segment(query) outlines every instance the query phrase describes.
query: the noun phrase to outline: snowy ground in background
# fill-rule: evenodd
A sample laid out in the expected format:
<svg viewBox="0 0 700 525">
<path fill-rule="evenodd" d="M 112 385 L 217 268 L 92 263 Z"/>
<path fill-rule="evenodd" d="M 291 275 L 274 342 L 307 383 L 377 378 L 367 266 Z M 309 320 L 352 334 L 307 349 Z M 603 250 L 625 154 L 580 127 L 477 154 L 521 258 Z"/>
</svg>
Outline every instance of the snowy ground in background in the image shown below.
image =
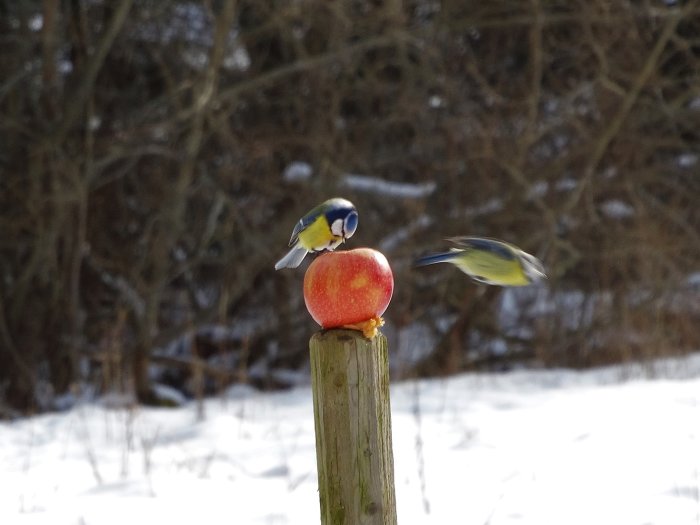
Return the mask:
<svg viewBox="0 0 700 525">
<path fill-rule="evenodd" d="M 656 363 L 652 379 L 644 379 L 645 370 L 626 367 L 584 372 L 546 371 L 458 376 L 451 379 L 398 384 L 391 388 L 397 502 L 399 524 L 675 525 L 700 524 L 700 358 Z M 51 524 L 99 525 L 152 523 L 179 524 L 319 524 L 311 396 L 308 387 L 285 393 L 264 394 L 238 389 L 225 398 L 205 402 L 206 419 L 198 423 L 195 404 L 176 410 L 112 410 L 89 404 L 65 413 L 0 424 L 0 524 Z"/>
</svg>

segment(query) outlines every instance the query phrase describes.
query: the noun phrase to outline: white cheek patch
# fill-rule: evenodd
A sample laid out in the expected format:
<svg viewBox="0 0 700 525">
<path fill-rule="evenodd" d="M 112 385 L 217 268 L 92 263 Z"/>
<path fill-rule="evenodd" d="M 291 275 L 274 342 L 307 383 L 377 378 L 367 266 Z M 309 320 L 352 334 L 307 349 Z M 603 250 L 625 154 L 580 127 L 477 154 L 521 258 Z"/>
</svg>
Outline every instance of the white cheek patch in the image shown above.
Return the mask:
<svg viewBox="0 0 700 525">
<path fill-rule="evenodd" d="M 546 277 L 543 266 L 540 261 L 533 256 L 524 252 L 520 254 L 520 260 L 524 271 L 530 282 L 533 282 Z"/>
<path fill-rule="evenodd" d="M 342 237 L 343 235 L 343 220 L 341 219 L 336 219 L 331 225 L 331 231 L 334 236 Z"/>
</svg>

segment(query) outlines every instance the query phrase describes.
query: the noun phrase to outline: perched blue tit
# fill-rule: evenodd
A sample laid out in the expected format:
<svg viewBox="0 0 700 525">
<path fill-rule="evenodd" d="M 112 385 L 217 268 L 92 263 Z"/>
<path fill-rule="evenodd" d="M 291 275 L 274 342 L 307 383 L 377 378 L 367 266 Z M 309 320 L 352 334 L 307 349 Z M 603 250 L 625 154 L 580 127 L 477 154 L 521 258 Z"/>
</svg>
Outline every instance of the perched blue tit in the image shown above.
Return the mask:
<svg viewBox="0 0 700 525">
<path fill-rule="evenodd" d="M 289 242 L 290 250 L 286 255 L 275 264 L 275 269 L 288 268 L 295 268 L 299 266 L 308 252 L 331 251 L 354 234 L 358 224 L 358 214 L 354 205 L 348 200 L 341 198 L 332 198 L 315 207 L 299 220 L 294 229 Z"/>
<path fill-rule="evenodd" d="M 423 257 L 416 261 L 416 265 L 421 266 L 444 262 L 452 263 L 477 282 L 493 285 L 506 286 L 525 286 L 546 277 L 543 265 L 537 258 L 508 243 L 494 239 L 471 237 L 456 237 L 448 240 L 457 245 L 449 251 Z"/>
</svg>

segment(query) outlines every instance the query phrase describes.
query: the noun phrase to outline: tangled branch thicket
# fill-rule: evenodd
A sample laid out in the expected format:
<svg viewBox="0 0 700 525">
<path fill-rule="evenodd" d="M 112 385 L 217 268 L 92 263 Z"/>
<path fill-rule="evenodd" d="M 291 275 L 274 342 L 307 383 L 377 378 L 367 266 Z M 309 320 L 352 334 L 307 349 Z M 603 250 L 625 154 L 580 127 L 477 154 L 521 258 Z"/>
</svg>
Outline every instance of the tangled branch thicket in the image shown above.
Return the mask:
<svg viewBox="0 0 700 525">
<path fill-rule="evenodd" d="M 286 384 L 284 371 L 304 368 L 308 336 L 315 328 L 303 308 L 300 271 L 274 272 L 273 263 L 283 253 L 293 224 L 304 211 L 329 196 L 344 195 L 360 209 L 360 228 L 350 244 L 379 247 L 391 261 L 396 277 L 396 295 L 387 316 L 389 336 L 396 336 L 397 375 L 447 373 L 520 360 L 547 365 L 583 366 L 697 350 L 700 343 L 698 290 L 700 254 L 700 10 L 699 2 L 547 1 L 276 1 L 270 0 L 69 2 L 0 0 L 0 392 L 4 414 L 53 407 L 57 396 L 85 385 L 133 390 L 141 402 L 157 402 L 153 377 L 192 392 L 209 391 L 242 379 L 270 388 Z M 441 246 L 445 237 L 467 234 L 504 238 L 543 258 L 551 277 L 544 287 L 512 291 L 477 287 L 449 268 L 411 269 L 413 257 Z M 367 192 L 350 174 L 405 184 Z"/>
</svg>

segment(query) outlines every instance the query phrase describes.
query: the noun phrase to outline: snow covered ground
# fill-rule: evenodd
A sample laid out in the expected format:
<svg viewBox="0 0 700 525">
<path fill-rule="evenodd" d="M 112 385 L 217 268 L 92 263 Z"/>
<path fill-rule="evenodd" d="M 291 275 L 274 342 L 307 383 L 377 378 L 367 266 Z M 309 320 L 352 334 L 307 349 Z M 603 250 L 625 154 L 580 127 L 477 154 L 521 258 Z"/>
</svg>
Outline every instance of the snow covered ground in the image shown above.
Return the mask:
<svg viewBox="0 0 700 525">
<path fill-rule="evenodd" d="M 592 371 L 528 371 L 499 374 L 470 374 L 448 379 L 395 384 L 392 388 L 393 432 L 399 524 L 675 525 L 700 524 L 700 357 L 656 363 L 652 368 L 618 367 Z M 198 421 L 196 404 L 175 410 L 111 409 L 89 403 L 73 410 L 0 425 L 0 524 L 130 525 L 145 523 L 184 524 L 319 524 L 311 396 L 309 386 L 285 393 L 261 394 L 237 387 L 224 397 L 204 402 L 205 419 Z"/>
</svg>

